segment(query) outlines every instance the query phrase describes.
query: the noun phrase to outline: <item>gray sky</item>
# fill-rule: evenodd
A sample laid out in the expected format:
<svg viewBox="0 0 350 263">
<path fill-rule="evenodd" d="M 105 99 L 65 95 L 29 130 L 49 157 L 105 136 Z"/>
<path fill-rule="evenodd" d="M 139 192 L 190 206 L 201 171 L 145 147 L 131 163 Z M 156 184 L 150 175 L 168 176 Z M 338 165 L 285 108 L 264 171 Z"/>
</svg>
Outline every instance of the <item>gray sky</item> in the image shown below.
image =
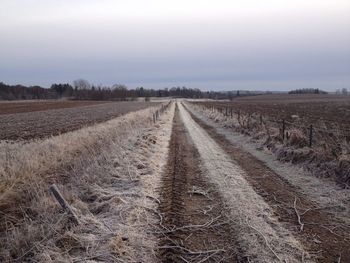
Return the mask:
<svg viewBox="0 0 350 263">
<path fill-rule="evenodd" d="M 255 90 L 284 90 L 309 87 L 331 90 L 345 87 L 350 88 L 350 0 L 226 0 L 199 1 L 183 0 L 172 1 L 164 0 L 29 0 L 0 0 L 0 80 L 6 83 L 49 86 L 55 82 L 71 82 L 75 79 L 84 78 L 96 84 L 110 85 L 116 83 L 123 83 L 130 87 L 143 86 L 149 88 L 169 87 L 181 85 L 208 90 L 250 89 Z"/>
</svg>

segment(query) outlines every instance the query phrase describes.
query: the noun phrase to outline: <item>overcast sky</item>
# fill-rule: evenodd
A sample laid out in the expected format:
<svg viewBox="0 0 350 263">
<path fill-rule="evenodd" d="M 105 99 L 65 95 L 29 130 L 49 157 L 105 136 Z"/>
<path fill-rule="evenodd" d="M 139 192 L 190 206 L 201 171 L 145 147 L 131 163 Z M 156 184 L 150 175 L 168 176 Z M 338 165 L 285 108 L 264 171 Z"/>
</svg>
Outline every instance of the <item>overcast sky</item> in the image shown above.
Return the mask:
<svg viewBox="0 0 350 263">
<path fill-rule="evenodd" d="M 208 90 L 248 89 L 255 90 L 284 90 L 309 87 L 330 90 L 346 87 L 350 89 L 350 0 L 344 0 L 214 0 L 210 1 L 168 0 L 0 0 L 0 81 L 12 84 L 19 83 L 29 85 L 37 84 L 48 87 L 55 82 L 71 82 L 75 79 L 83 78 L 93 83 L 107 85 L 122 83 L 132 87 L 141 86 L 149 88 L 171 87 L 181 85 Z"/>
</svg>

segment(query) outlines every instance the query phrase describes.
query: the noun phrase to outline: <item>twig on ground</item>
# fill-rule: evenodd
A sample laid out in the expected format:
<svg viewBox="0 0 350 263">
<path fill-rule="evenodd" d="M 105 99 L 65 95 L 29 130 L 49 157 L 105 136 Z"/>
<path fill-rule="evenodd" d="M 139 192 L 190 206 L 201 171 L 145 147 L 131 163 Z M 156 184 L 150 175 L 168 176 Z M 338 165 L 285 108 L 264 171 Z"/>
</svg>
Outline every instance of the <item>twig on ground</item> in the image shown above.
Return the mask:
<svg viewBox="0 0 350 263">
<path fill-rule="evenodd" d="M 177 245 L 173 246 L 159 246 L 158 249 L 178 249 L 182 250 L 191 255 L 208 254 L 213 253 L 226 252 L 226 250 L 222 249 L 216 249 L 204 251 L 193 251 L 184 247 Z"/>
<path fill-rule="evenodd" d="M 246 222 L 248 226 L 257 232 L 262 236 L 265 241 L 266 244 L 269 249 L 274 255 L 278 260 L 282 261 L 280 257 L 277 254 L 272 248 L 269 243 L 266 237 L 256 228 L 248 223 L 248 221 L 246 218 Z"/>
<path fill-rule="evenodd" d="M 157 198 L 153 196 L 147 195 L 145 196 L 148 198 L 154 200 L 159 204 L 161 204 L 160 200 Z"/>
<path fill-rule="evenodd" d="M 214 252 L 201 260 L 196 263 L 201 263 L 206 261 L 210 258 L 215 255 L 219 252 L 221 251 L 216 251 Z"/>
<path fill-rule="evenodd" d="M 198 195 L 202 195 L 209 199 L 210 200 L 212 200 L 209 196 L 208 192 L 201 189 L 197 187 L 193 186 L 192 188 L 193 189 L 187 192 L 191 195 L 197 194 Z"/>
<path fill-rule="evenodd" d="M 345 238 L 344 237 L 336 233 L 331 229 L 323 225 L 316 223 L 305 223 L 308 225 L 317 225 L 327 230 L 331 233 L 341 238 Z M 337 225 L 335 228 L 334 226 L 334 229 L 338 227 Z"/>
<path fill-rule="evenodd" d="M 298 219 L 298 222 L 300 226 L 300 231 L 303 231 L 304 225 L 305 224 L 301 222 L 301 218 L 297 208 L 296 205 L 297 199 L 295 196 L 294 205 L 294 209 Z"/>
<path fill-rule="evenodd" d="M 187 260 L 183 257 L 181 256 L 180 255 L 180 260 L 181 258 L 184 262 L 189 263 L 191 262 Z"/>
<path fill-rule="evenodd" d="M 162 224 L 163 220 L 163 218 L 161 214 L 157 211 L 155 209 L 144 206 L 138 206 L 142 208 L 150 211 L 157 215 L 158 215 L 158 216 L 160 219 L 160 224 Z"/>
</svg>

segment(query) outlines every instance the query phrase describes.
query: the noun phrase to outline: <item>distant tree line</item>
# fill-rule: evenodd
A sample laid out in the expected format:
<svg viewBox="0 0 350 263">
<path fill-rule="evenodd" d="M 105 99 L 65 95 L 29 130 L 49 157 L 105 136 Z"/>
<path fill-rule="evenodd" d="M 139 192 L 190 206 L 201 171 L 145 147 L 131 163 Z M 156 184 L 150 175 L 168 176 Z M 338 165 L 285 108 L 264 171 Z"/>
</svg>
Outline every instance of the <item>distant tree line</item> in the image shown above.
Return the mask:
<svg viewBox="0 0 350 263">
<path fill-rule="evenodd" d="M 350 94 L 349 93 L 347 89 L 345 88 L 340 89 L 342 90 L 338 89 L 336 90 L 336 94 L 337 94 L 341 95 L 339 94 L 344 95 L 346 96 Z"/>
<path fill-rule="evenodd" d="M 139 87 L 135 89 L 129 89 L 124 85 L 120 84 L 116 84 L 110 87 L 109 86 L 95 85 L 91 84 L 87 81 L 82 79 L 74 80 L 72 84 L 64 83 L 52 84 L 49 89 L 38 86 L 8 85 L 0 82 L 0 99 L 5 100 L 16 100 L 39 99 L 57 99 L 66 98 L 76 100 L 134 100 L 140 97 L 150 98 L 151 97 L 172 97 L 195 98 L 228 98 L 228 95 L 218 92 L 203 92 L 198 89 L 194 89 L 183 87 L 177 87 L 158 89 L 146 89 L 142 87 Z"/>
<path fill-rule="evenodd" d="M 129 89 L 124 85 L 120 84 L 116 84 L 110 87 L 109 86 L 95 85 L 91 84 L 87 81 L 82 79 L 74 80 L 72 84 L 64 83 L 52 84 L 50 88 L 45 88 L 38 86 L 8 85 L 0 82 L 0 100 L 16 100 L 39 99 L 59 99 L 64 98 L 76 100 L 134 100 L 140 97 L 169 97 L 202 98 L 204 97 L 204 93 L 198 89 L 194 89 L 183 87 L 178 87 L 158 89 L 146 89 L 142 87 L 139 87 L 135 89 Z"/>
<path fill-rule="evenodd" d="M 117 84 L 110 86 L 94 85 L 83 79 L 79 79 L 72 82 L 72 84 L 64 83 L 58 83 L 52 84 L 50 88 L 45 88 L 38 86 L 8 85 L 0 82 L 0 100 L 15 100 L 38 99 L 60 99 L 64 98 L 74 100 L 135 100 L 140 97 L 144 97 L 147 101 L 151 97 L 169 97 L 219 99 L 227 99 L 232 100 L 237 97 L 271 93 L 269 92 L 247 91 L 240 90 L 232 91 L 201 91 L 200 89 L 196 89 L 184 87 L 177 87 L 158 89 L 146 89 L 142 87 L 139 87 L 135 89 L 128 89 L 124 84 Z"/>
<path fill-rule="evenodd" d="M 329 93 L 318 89 L 306 88 L 302 89 L 300 89 L 292 90 L 287 93 L 291 94 L 327 94 Z"/>
<path fill-rule="evenodd" d="M 46 89 L 39 86 L 31 86 L 27 87 L 22 85 L 7 85 L 1 82 L 0 83 L 0 99 L 5 100 L 15 100 L 36 99 L 53 99 L 57 97 L 57 93 L 50 89 Z"/>
</svg>

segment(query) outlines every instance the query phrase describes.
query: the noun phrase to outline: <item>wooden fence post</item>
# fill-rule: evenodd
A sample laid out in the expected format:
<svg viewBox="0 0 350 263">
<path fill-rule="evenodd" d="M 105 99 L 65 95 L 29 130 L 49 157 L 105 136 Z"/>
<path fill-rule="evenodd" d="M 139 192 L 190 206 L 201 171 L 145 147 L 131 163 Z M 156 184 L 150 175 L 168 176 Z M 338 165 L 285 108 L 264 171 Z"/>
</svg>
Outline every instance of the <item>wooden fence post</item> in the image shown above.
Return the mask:
<svg viewBox="0 0 350 263">
<path fill-rule="evenodd" d="M 282 123 L 282 138 L 284 142 L 285 136 L 285 121 L 283 118 Z"/>
<path fill-rule="evenodd" d="M 225 107 L 225 116 L 228 116 L 228 107 Z"/>
<path fill-rule="evenodd" d="M 74 223 L 79 224 L 79 222 L 78 218 L 74 212 L 71 207 L 64 198 L 59 191 L 56 185 L 54 184 L 52 185 L 51 185 L 49 189 L 51 191 L 58 202 L 62 207 L 71 217 L 74 222 Z"/>
<path fill-rule="evenodd" d="M 260 124 L 261 126 L 263 122 L 262 118 L 262 115 L 260 113 Z"/>
<path fill-rule="evenodd" d="M 313 127 L 314 126 L 310 125 L 309 132 L 309 147 L 312 147 L 313 131 Z"/>
<path fill-rule="evenodd" d="M 233 110 L 231 106 L 230 111 L 231 118 L 233 118 Z"/>
</svg>

